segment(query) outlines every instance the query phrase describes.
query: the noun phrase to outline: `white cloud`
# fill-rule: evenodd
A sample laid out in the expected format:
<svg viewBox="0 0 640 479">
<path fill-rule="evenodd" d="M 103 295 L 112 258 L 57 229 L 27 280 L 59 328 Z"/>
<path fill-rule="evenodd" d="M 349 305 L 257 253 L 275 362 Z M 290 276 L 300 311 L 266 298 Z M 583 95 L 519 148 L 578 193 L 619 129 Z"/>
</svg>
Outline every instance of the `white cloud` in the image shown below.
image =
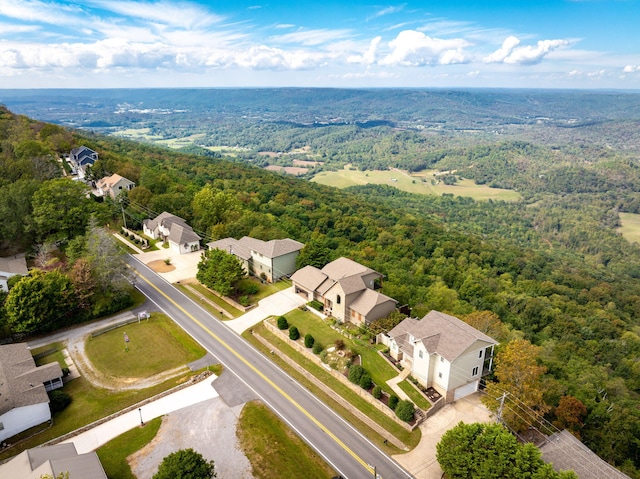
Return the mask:
<svg viewBox="0 0 640 479">
<path fill-rule="evenodd" d="M 511 36 L 505 39 L 500 49 L 497 50 L 482 60 L 486 63 L 496 63 L 519 64 L 528 65 L 540 63 L 545 56 L 552 51 L 569 44 L 568 40 L 542 40 L 537 42 L 536 46 L 519 46 L 520 41 L 516 36 Z"/>
<path fill-rule="evenodd" d="M 307 46 L 315 46 L 342 38 L 349 38 L 353 33 L 349 30 L 343 29 L 339 30 L 323 29 L 311 29 L 309 30 L 299 30 L 299 31 L 271 37 L 271 40 L 277 43 L 295 43 Z"/>
<path fill-rule="evenodd" d="M 58 25 L 66 25 L 74 23 L 82 12 L 80 8 L 65 4 L 50 2 L 44 2 L 36 0 L 0 0 L 0 16 L 17 19 L 17 20 L 47 24 Z"/>
<path fill-rule="evenodd" d="M 406 30 L 399 33 L 395 39 L 389 42 L 390 53 L 379 62 L 384 65 L 418 66 L 440 64 L 464 63 L 468 60 L 463 50 L 472 44 L 463 39 L 447 39 L 433 38 L 425 35 L 424 33 L 413 30 Z"/>
<path fill-rule="evenodd" d="M 0 23 L 0 34 L 6 35 L 8 34 L 21 33 L 32 32 L 40 29 L 38 26 L 32 25 L 17 25 L 4 23 Z"/>
<path fill-rule="evenodd" d="M 639 72 L 640 70 L 640 65 L 626 65 L 623 70 L 624 73 L 630 73 Z"/>
<path fill-rule="evenodd" d="M 400 12 L 405 8 L 406 4 L 401 4 L 403 5 L 394 6 L 390 6 L 379 10 L 375 13 L 366 19 L 368 21 L 373 19 L 391 14 Z"/>
<path fill-rule="evenodd" d="M 376 59 L 376 53 L 379 45 L 382 39 L 380 35 L 371 40 L 369 47 L 366 52 L 361 55 L 353 55 L 348 57 L 347 60 L 348 63 L 356 63 L 373 64 Z"/>
</svg>

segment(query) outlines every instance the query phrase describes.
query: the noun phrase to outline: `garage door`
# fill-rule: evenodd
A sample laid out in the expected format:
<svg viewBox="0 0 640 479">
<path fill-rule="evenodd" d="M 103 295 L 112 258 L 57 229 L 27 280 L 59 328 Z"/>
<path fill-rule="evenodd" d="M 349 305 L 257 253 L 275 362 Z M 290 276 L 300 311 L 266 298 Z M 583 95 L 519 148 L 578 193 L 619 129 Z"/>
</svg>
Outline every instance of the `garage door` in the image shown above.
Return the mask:
<svg viewBox="0 0 640 479">
<path fill-rule="evenodd" d="M 478 381 L 474 381 L 456 389 L 454 395 L 454 401 L 462 398 L 477 391 L 478 387 Z"/>
</svg>

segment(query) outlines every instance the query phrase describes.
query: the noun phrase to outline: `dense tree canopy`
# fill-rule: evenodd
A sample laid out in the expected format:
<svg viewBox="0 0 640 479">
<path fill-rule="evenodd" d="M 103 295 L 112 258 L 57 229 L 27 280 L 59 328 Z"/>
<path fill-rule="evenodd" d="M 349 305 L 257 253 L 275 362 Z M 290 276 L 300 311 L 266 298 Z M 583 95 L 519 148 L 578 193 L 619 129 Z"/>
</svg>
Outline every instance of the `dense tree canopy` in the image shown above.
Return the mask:
<svg viewBox="0 0 640 479">
<path fill-rule="evenodd" d="M 159 467 L 157 472 L 153 475 L 153 479 L 212 479 L 218 476 L 215 473 L 214 461 L 206 461 L 202 455 L 191 448 L 179 450 L 170 454 L 164 458 Z"/>
<path fill-rule="evenodd" d="M 246 273 L 241 263 L 234 255 L 218 249 L 210 249 L 203 254 L 201 260 L 198 265 L 197 279 L 205 285 L 226 296 L 233 292 L 238 281 L 244 277 Z"/>
</svg>

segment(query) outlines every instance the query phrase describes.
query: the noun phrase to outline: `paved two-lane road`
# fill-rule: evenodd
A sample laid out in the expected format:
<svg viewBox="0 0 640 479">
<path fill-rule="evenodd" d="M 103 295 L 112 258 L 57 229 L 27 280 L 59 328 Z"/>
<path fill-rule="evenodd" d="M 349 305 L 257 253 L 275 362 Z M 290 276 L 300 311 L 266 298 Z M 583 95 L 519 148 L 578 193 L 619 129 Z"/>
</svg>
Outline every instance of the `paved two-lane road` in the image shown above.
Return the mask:
<svg viewBox="0 0 640 479">
<path fill-rule="evenodd" d="M 373 478 L 373 465 L 381 479 L 411 478 L 412 476 L 399 465 L 293 379 L 225 325 L 156 274 L 133 256 L 130 264 L 138 273 L 137 288 L 216 357 L 224 367 L 243 381 L 277 414 L 330 464 L 337 471 L 346 479 Z"/>
</svg>

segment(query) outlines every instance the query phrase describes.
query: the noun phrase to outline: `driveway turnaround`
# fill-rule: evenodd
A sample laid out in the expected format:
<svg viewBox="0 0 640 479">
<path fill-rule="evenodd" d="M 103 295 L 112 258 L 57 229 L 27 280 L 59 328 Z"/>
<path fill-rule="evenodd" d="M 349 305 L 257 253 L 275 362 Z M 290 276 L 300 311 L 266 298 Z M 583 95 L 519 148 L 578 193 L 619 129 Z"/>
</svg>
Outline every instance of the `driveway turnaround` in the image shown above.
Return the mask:
<svg viewBox="0 0 640 479">
<path fill-rule="evenodd" d="M 63 442 L 68 443 L 73 442 L 79 455 L 94 450 L 123 433 L 141 425 L 142 423 L 208 399 L 217 398 L 218 394 L 213 386 L 213 381 L 217 376 L 209 376 L 197 384 L 185 388 L 144 405 L 139 409 L 135 409 L 77 435 Z"/>
<path fill-rule="evenodd" d="M 294 293 L 293 288 L 288 288 L 262 299 L 259 303 L 258 306 L 236 319 L 224 323 L 239 335 L 247 329 L 254 326 L 270 316 L 280 316 L 306 303 L 306 300 L 299 295 Z"/>
</svg>

